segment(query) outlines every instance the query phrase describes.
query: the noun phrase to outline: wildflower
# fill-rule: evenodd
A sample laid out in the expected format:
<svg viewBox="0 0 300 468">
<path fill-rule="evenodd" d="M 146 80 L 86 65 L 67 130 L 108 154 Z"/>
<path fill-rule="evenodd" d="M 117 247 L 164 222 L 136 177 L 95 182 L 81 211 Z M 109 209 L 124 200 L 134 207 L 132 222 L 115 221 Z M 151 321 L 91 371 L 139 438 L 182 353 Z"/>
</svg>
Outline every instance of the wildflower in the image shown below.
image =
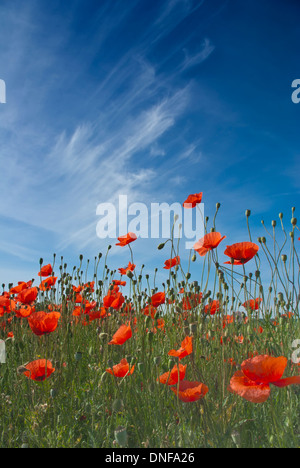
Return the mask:
<svg viewBox="0 0 300 468">
<path fill-rule="evenodd" d="M 186 208 L 194 208 L 196 205 L 201 203 L 203 194 L 201 191 L 201 193 L 189 195 L 185 202 L 183 203 L 183 207 Z"/>
<path fill-rule="evenodd" d="M 42 360 L 37 360 L 25 365 L 23 374 L 30 379 L 39 382 L 43 381 L 51 375 L 55 370 L 52 365 L 52 364 L 49 360 L 41 359 Z"/>
<path fill-rule="evenodd" d="M 120 345 L 124 344 L 126 341 L 132 337 L 132 330 L 130 324 L 128 326 L 124 324 L 120 326 L 120 327 L 117 331 L 113 336 L 112 340 L 109 343 L 109 344 Z"/>
<path fill-rule="evenodd" d="M 40 290 L 44 291 L 52 289 L 50 288 L 55 285 L 57 280 L 57 277 L 51 276 L 48 278 L 47 278 L 41 282 L 40 287 L 39 285 Z"/>
<path fill-rule="evenodd" d="M 125 268 L 119 268 L 118 270 L 121 275 L 126 275 L 128 271 L 134 272 L 132 271 L 134 271 L 136 267 L 137 266 L 130 262 L 129 262 L 128 266 Z"/>
<path fill-rule="evenodd" d="M 234 261 L 233 265 L 242 265 L 250 261 L 256 255 L 260 248 L 255 244 L 251 242 L 243 242 L 241 243 L 237 243 L 227 247 L 224 254 L 230 257 Z M 231 261 L 227 262 L 224 264 L 231 264 Z"/>
<path fill-rule="evenodd" d="M 30 304 L 36 300 L 38 294 L 38 290 L 37 287 L 35 287 L 31 288 L 25 289 L 20 292 L 17 297 L 17 300 L 23 304 Z"/>
<path fill-rule="evenodd" d="M 282 379 L 288 360 L 284 357 L 275 358 L 267 355 L 260 355 L 242 362 L 241 371 L 236 372 L 232 378 L 229 385 L 228 390 L 233 393 L 237 394 L 248 401 L 255 403 L 263 403 L 269 398 L 271 390 L 270 385 L 271 384 L 281 388 L 294 384 L 300 384 L 300 376 Z"/>
<path fill-rule="evenodd" d="M 210 251 L 218 247 L 222 240 L 223 240 L 227 237 L 225 236 L 222 237 L 220 233 L 218 232 L 212 232 L 207 234 L 194 245 L 194 250 L 198 252 L 200 256 L 204 256 Z"/>
<path fill-rule="evenodd" d="M 187 336 L 182 342 L 180 347 L 178 351 L 174 350 L 169 351 L 168 355 L 176 357 L 180 358 L 178 359 L 180 360 L 189 355 L 192 354 L 193 348 L 193 343 L 192 345 L 193 337 L 189 337 Z"/>
<path fill-rule="evenodd" d="M 125 358 L 123 359 L 122 359 L 120 363 L 114 366 L 113 365 L 113 369 L 110 368 L 106 369 L 106 372 L 111 373 L 109 374 L 116 376 L 114 377 L 122 378 L 128 375 L 132 375 L 132 374 L 134 371 L 134 365 L 133 365 L 130 370 L 129 364 Z"/>
<path fill-rule="evenodd" d="M 47 313 L 43 311 L 39 311 L 41 312 L 36 312 L 30 315 L 27 319 L 30 327 L 34 334 L 38 336 L 41 336 L 55 331 L 58 325 L 58 321 L 62 315 L 57 312 L 53 312 Z"/>
<path fill-rule="evenodd" d="M 163 292 L 159 292 L 155 294 L 151 297 L 151 304 L 153 307 L 157 307 L 165 303 L 165 293 Z"/>
<path fill-rule="evenodd" d="M 179 364 L 179 366 L 175 365 L 172 369 L 172 370 L 163 374 L 157 379 L 160 383 L 165 384 L 169 386 L 176 385 L 178 382 L 178 376 L 180 381 L 181 381 L 185 378 L 186 370 L 187 365 L 183 366 L 184 365 Z"/>
<path fill-rule="evenodd" d="M 116 244 L 116 246 L 120 246 L 123 247 L 136 240 L 137 238 L 136 234 L 130 232 L 124 236 L 118 237 L 119 243 Z"/>
<path fill-rule="evenodd" d="M 257 310 L 259 309 L 260 305 L 261 301 L 262 303 L 262 298 L 257 298 L 255 299 L 251 299 L 245 302 L 243 305 L 246 309 L 251 309 L 252 311 Z"/>
<path fill-rule="evenodd" d="M 180 388 L 175 387 L 171 387 L 171 389 L 178 397 L 181 401 L 186 402 L 193 402 L 201 399 L 208 393 L 209 389 L 205 384 L 198 382 L 181 381 L 178 387 Z"/>
<path fill-rule="evenodd" d="M 52 268 L 51 264 L 50 264 L 43 266 L 38 274 L 38 276 L 45 277 L 47 277 L 51 275 L 52 273 Z"/>
<path fill-rule="evenodd" d="M 178 256 L 177 256 L 172 259 L 168 259 L 170 260 L 165 261 L 165 264 L 164 269 L 171 269 L 171 268 L 180 264 L 180 257 Z"/>
</svg>

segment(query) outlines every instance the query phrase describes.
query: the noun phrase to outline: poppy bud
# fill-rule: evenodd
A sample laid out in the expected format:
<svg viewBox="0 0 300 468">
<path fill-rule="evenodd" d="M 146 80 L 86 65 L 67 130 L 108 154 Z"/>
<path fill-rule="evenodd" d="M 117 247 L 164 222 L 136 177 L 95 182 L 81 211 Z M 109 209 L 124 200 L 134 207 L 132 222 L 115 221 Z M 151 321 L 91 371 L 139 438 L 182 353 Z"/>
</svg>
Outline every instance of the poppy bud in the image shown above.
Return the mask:
<svg viewBox="0 0 300 468">
<path fill-rule="evenodd" d="M 250 217 L 251 213 L 251 210 L 246 210 L 245 215 L 247 216 L 245 217 Z"/>
<path fill-rule="evenodd" d="M 110 244 L 108 247 L 108 249 L 109 251 L 112 247 Z"/>
<path fill-rule="evenodd" d="M 189 273 L 186 274 L 186 278 L 188 281 L 191 277 L 191 274 Z"/>
<path fill-rule="evenodd" d="M 82 253 L 79 257 L 80 261 L 84 260 L 83 259 L 83 257 Z"/>
<path fill-rule="evenodd" d="M 115 439 L 118 445 L 122 446 L 123 447 L 127 445 L 128 438 L 127 431 L 125 427 L 119 426 L 114 432 Z"/>
<path fill-rule="evenodd" d="M 126 276 L 131 279 L 132 279 L 134 275 L 133 275 L 132 271 L 129 270 L 126 272 Z"/>
<path fill-rule="evenodd" d="M 283 213 L 279 213 L 279 217 L 282 221 L 283 215 Z"/>
<path fill-rule="evenodd" d="M 42 259 L 41 257 L 39 262 L 41 266 L 43 263 L 43 258 Z"/>
<path fill-rule="evenodd" d="M 194 262 L 196 261 L 196 255 L 194 254 L 191 259 L 193 263 Z"/>
<path fill-rule="evenodd" d="M 219 203 L 216 204 L 216 209 L 219 210 L 221 206 L 221 204 Z"/>
<path fill-rule="evenodd" d="M 275 220 L 273 220 L 272 223 L 272 227 L 276 227 L 277 224 Z"/>
<path fill-rule="evenodd" d="M 158 245 L 158 250 L 162 250 L 165 246 L 165 243 L 162 243 Z"/>
<path fill-rule="evenodd" d="M 294 226 L 298 225 L 297 224 L 297 219 L 293 217 L 291 220 L 291 224 Z"/>
<path fill-rule="evenodd" d="M 283 254 L 281 257 L 282 261 L 285 263 L 287 260 L 287 255 Z"/>
</svg>

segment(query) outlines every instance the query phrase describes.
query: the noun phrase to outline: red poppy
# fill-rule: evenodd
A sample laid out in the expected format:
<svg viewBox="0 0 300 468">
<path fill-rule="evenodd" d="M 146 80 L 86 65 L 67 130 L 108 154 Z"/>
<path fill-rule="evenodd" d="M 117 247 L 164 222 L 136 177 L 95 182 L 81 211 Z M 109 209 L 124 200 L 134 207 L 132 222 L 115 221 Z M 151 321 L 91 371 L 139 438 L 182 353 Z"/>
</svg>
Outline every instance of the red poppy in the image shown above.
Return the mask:
<svg viewBox="0 0 300 468">
<path fill-rule="evenodd" d="M 106 372 L 111 373 L 109 374 L 116 376 L 114 377 L 122 378 L 128 375 L 132 375 L 132 374 L 134 371 L 134 365 L 130 368 L 128 363 L 126 359 L 122 359 L 120 363 L 114 366 L 113 365 L 113 369 L 109 368 L 110 369 L 106 369 Z"/>
<path fill-rule="evenodd" d="M 38 294 L 38 290 L 37 287 L 32 287 L 34 288 L 25 289 L 20 292 L 17 297 L 17 300 L 22 303 L 25 304 L 30 304 L 36 300 Z"/>
<path fill-rule="evenodd" d="M 110 289 L 107 294 L 103 299 L 103 304 L 105 308 L 109 308 L 110 307 L 116 310 L 119 310 L 122 306 L 125 301 L 125 299 L 122 294 L 123 293 L 119 292 L 119 288 L 116 284 L 111 291 Z"/>
<path fill-rule="evenodd" d="M 197 204 L 201 203 L 203 194 L 201 191 L 201 193 L 189 195 L 185 202 L 183 203 L 183 207 L 186 208 L 194 208 Z"/>
<path fill-rule="evenodd" d="M 142 313 L 146 316 L 147 316 L 151 315 L 152 319 L 154 319 L 157 312 L 157 309 L 151 305 L 149 305 L 145 307 L 142 311 Z"/>
<path fill-rule="evenodd" d="M 62 315 L 57 312 L 53 312 L 47 313 L 43 311 L 39 311 L 41 312 L 36 312 L 30 315 L 27 319 L 30 327 L 34 334 L 38 336 L 41 336 L 55 331 L 58 325 L 58 321 Z"/>
<path fill-rule="evenodd" d="M 193 337 L 189 337 L 187 336 L 182 342 L 179 350 L 173 350 L 169 351 L 168 355 L 176 357 L 180 360 L 189 355 L 192 354 L 193 350 L 193 346 L 192 341 L 193 341 Z"/>
<path fill-rule="evenodd" d="M 130 232 L 124 236 L 118 237 L 119 243 L 116 244 L 116 246 L 121 246 L 123 247 L 136 240 L 137 238 L 136 234 Z"/>
<path fill-rule="evenodd" d="M 207 304 L 204 309 L 205 311 L 205 313 L 210 313 L 212 316 L 216 314 L 219 310 L 220 304 L 218 300 L 214 300 Z"/>
<path fill-rule="evenodd" d="M 126 286 L 126 281 L 114 280 L 113 281 L 114 286 Z"/>
<path fill-rule="evenodd" d="M 49 277 L 42 281 L 39 287 L 39 289 L 43 291 L 50 290 L 52 286 L 56 285 L 57 277 L 51 276 Z"/>
<path fill-rule="evenodd" d="M 257 254 L 259 250 L 259 246 L 254 243 L 250 242 L 243 242 L 241 243 L 237 243 L 227 247 L 224 254 L 228 256 L 234 260 L 234 265 L 242 265 L 250 261 Z M 231 264 L 231 261 L 227 262 L 224 264 Z"/>
<path fill-rule="evenodd" d="M 120 326 L 120 327 L 117 331 L 113 336 L 112 340 L 109 343 L 109 344 L 120 345 L 124 344 L 126 341 L 132 337 L 132 330 L 130 324 L 128 326 L 124 324 Z"/>
<path fill-rule="evenodd" d="M 181 381 L 185 378 L 186 370 L 187 365 L 183 366 L 184 365 L 179 364 L 179 366 L 175 365 L 170 371 L 163 374 L 157 379 L 160 383 L 165 384 L 169 386 L 176 385 L 178 382 L 178 378 L 179 376 L 179 381 Z"/>
<path fill-rule="evenodd" d="M 41 359 L 42 360 L 37 360 L 30 363 L 24 366 L 24 367 L 28 370 L 24 372 L 24 375 L 30 379 L 39 382 L 44 381 L 45 379 L 50 377 L 50 376 L 55 370 L 52 365 L 52 364 L 49 360 Z"/>
<path fill-rule="evenodd" d="M 207 252 L 212 250 L 218 247 L 222 240 L 223 240 L 227 237 L 225 236 L 222 237 L 220 233 L 218 232 L 212 232 L 207 234 L 194 245 L 194 250 L 198 252 L 200 256 L 204 256 L 208 253 Z"/>
<path fill-rule="evenodd" d="M 269 398 L 271 389 L 270 384 L 274 385 L 281 388 L 294 384 L 300 384 L 300 376 L 282 379 L 288 360 L 284 357 L 275 358 L 267 355 L 261 355 L 247 360 L 242 363 L 241 370 L 235 373 L 230 382 L 228 389 L 231 392 L 237 394 L 248 401 L 255 403 L 263 403 Z"/>
<path fill-rule="evenodd" d="M 196 307 L 200 304 L 202 300 L 203 295 L 201 292 L 198 294 L 192 294 L 192 293 L 188 296 L 183 298 L 182 301 L 182 306 L 184 310 L 190 310 Z"/>
<path fill-rule="evenodd" d="M 137 265 L 135 265 L 130 262 L 129 262 L 128 266 L 125 268 L 119 268 L 118 270 L 121 275 L 126 275 L 128 271 L 134 272 L 133 271 L 135 270 L 136 266 Z"/>
<path fill-rule="evenodd" d="M 254 310 L 258 310 L 260 306 L 261 301 L 262 303 L 262 298 L 257 298 L 255 299 L 251 299 L 245 302 L 243 305 L 246 309 L 250 309 L 254 311 Z"/>
<path fill-rule="evenodd" d="M 153 307 L 157 307 L 165 303 L 165 293 L 163 292 L 159 292 L 155 294 L 151 297 L 151 298 L 150 302 Z"/>
<path fill-rule="evenodd" d="M 52 265 L 50 264 L 43 266 L 38 274 L 38 276 L 45 277 L 47 277 L 51 275 L 53 270 L 52 269 Z"/>
<path fill-rule="evenodd" d="M 193 402 L 201 399 L 207 394 L 209 390 L 207 386 L 199 382 L 195 382 L 183 381 L 179 383 L 179 389 L 175 386 L 176 387 L 171 387 L 171 389 L 178 397 L 181 401 L 186 402 Z"/>
<path fill-rule="evenodd" d="M 10 289 L 9 294 L 11 295 L 18 294 L 22 291 L 29 288 L 26 282 L 19 282 L 18 285 Z"/>
<path fill-rule="evenodd" d="M 180 264 L 180 257 L 178 256 L 177 256 L 172 259 L 168 259 L 170 260 L 165 261 L 165 264 L 164 269 L 171 269 L 171 268 Z"/>
</svg>

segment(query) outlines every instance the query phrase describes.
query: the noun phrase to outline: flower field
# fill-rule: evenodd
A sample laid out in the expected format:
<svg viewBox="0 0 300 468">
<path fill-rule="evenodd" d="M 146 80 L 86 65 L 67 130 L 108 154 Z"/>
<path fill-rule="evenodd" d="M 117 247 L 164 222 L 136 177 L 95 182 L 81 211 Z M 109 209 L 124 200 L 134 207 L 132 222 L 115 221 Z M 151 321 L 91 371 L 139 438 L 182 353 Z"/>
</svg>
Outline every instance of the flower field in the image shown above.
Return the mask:
<svg viewBox="0 0 300 468">
<path fill-rule="evenodd" d="M 219 203 L 212 221 L 205 219 L 205 234 L 190 253 L 187 272 L 183 269 L 178 242 L 172 237 L 157 247 L 167 253 L 161 270 L 165 275 L 165 283 L 156 284 L 156 270 L 152 276 L 143 273 L 144 266 L 135 259 L 133 246 L 140 241 L 133 232 L 116 239 L 117 248 L 128 250 L 128 264 L 112 271 L 109 267 L 109 245 L 106 254 L 95 257 L 93 277 L 87 278 L 82 255 L 73 270 L 54 256 L 52 264 L 37 263 L 37 276 L 34 282 L 22 277 L 18 284 L 3 285 L 0 300 L 1 339 L 5 342 L 6 361 L 0 364 L 0 406 L 1 416 L 0 447 L 5 448 L 199 448 L 292 448 L 300 446 L 300 393 L 299 258 L 298 254 L 299 232 L 293 208 L 291 221 L 280 214 L 269 230 L 263 223 L 263 236 L 253 240 L 250 226 L 251 211 L 245 211 L 249 237 L 230 244 L 230 233 L 219 233 L 216 224 Z M 200 193 L 190 195 L 183 204 L 184 209 L 196 210 L 203 198 Z M 193 280 L 190 270 L 191 263 L 198 266 L 198 276 Z"/>
</svg>

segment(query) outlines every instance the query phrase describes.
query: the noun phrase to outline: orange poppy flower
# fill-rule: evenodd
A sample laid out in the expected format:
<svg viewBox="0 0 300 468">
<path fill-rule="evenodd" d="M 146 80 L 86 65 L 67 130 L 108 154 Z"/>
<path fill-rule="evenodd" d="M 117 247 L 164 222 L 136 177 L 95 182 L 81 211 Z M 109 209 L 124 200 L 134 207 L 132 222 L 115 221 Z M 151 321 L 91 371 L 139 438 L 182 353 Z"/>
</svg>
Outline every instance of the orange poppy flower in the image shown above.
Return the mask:
<svg viewBox="0 0 300 468">
<path fill-rule="evenodd" d="M 209 390 L 207 386 L 202 383 L 193 381 L 194 382 L 185 381 L 181 381 L 179 384 L 179 389 L 176 388 L 178 387 L 171 387 L 171 389 L 178 397 L 181 401 L 186 402 L 193 402 L 201 399 L 207 394 Z"/>
<path fill-rule="evenodd" d="M 193 350 L 193 346 L 192 341 L 193 341 L 193 337 L 189 337 L 187 336 L 182 342 L 179 350 L 173 350 L 169 351 L 168 355 L 176 357 L 180 358 L 178 359 L 180 360 L 189 355 L 192 354 Z"/>
<path fill-rule="evenodd" d="M 43 291 L 50 290 L 52 286 L 56 285 L 57 277 L 49 276 L 51 277 L 49 277 L 42 281 L 39 287 L 39 289 Z"/>
<path fill-rule="evenodd" d="M 242 265 L 250 261 L 257 254 L 259 250 L 259 246 L 254 243 L 250 242 L 244 242 L 240 243 L 237 243 L 227 247 L 224 254 L 228 256 L 234 260 L 234 265 Z M 225 264 L 231 264 L 230 260 L 229 262 L 225 262 Z"/>
<path fill-rule="evenodd" d="M 152 319 L 154 319 L 157 312 L 157 309 L 151 305 L 149 305 L 145 307 L 142 311 L 142 313 L 146 316 L 147 316 L 151 315 Z"/>
<path fill-rule="evenodd" d="M 132 330 L 130 324 L 128 326 L 124 324 L 120 326 L 120 327 L 115 334 L 114 333 L 112 340 L 107 344 L 122 345 L 126 342 L 126 341 L 132 337 Z"/>
<path fill-rule="evenodd" d="M 170 260 L 165 261 L 165 264 L 164 269 L 171 269 L 171 268 L 180 264 L 180 257 L 178 256 L 177 256 L 172 259 L 168 259 Z"/>
<path fill-rule="evenodd" d="M 189 195 L 185 202 L 183 203 L 183 207 L 186 208 L 194 208 L 197 204 L 201 203 L 203 194 L 201 191 L 201 193 Z"/>
<path fill-rule="evenodd" d="M 25 289 L 20 292 L 17 297 L 17 300 L 23 304 L 30 304 L 36 300 L 38 294 L 38 290 L 37 287 L 35 287 L 31 288 Z"/>
<path fill-rule="evenodd" d="M 160 383 L 165 384 L 169 386 L 176 385 L 178 382 L 178 376 L 180 381 L 182 381 L 185 377 L 187 365 L 183 366 L 184 365 L 179 364 L 179 366 L 175 365 L 172 370 L 163 374 L 157 379 Z"/>
<path fill-rule="evenodd" d="M 22 291 L 29 288 L 26 282 L 19 282 L 18 285 L 10 289 L 9 294 L 11 295 L 18 294 Z"/>
<path fill-rule="evenodd" d="M 282 379 L 288 360 L 284 357 L 275 358 L 267 355 L 261 355 L 247 360 L 242 363 L 241 370 L 235 373 L 230 382 L 228 389 L 231 393 L 237 394 L 248 401 L 255 403 L 263 403 L 269 398 L 271 389 L 270 384 L 274 385 L 281 388 L 294 384 L 300 384 L 300 376 Z"/>
<path fill-rule="evenodd" d="M 114 286 L 126 286 L 126 281 L 114 280 L 113 281 Z"/>
<path fill-rule="evenodd" d="M 136 240 L 137 238 L 136 234 L 129 232 L 129 233 L 123 236 L 118 237 L 119 243 L 116 244 L 116 246 L 120 246 L 123 247 Z"/>
<path fill-rule="evenodd" d="M 208 253 L 207 252 L 212 250 L 218 247 L 222 240 L 223 240 L 227 237 L 225 236 L 222 237 L 220 233 L 218 232 L 212 232 L 207 234 L 194 245 L 194 250 L 198 252 L 200 256 L 204 256 Z"/>
<path fill-rule="evenodd" d="M 155 294 L 151 297 L 151 304 L 153 307 L 157 307 L 165 303 L 165 293 L 163 292 L 159 292 Z"/>
<path fill-rule="evenodd" d="M 27 305 L 25 305 L 19 308 L 16 307 L 14 310 L 16 316 L 20 318 L 26 318 L 30 316 L 34 311 L 35 313 L 35 307 L 31 307 Z"/>
<path fill-rule="evenodd" d="M 114 376 L 119 378 L 123 378 L 128 375 L 132 375 L 132 374 L 134 371 L 135 366 L 133 365 L 130 370 L 130 368 L 128 363 L 126 359 L 122 359 L 120 363 L 114 366 L 113 365 L 113 369 L 109 368 L 110 369 L 106 369 L 106 373 L 107 372 Z"/>
<path fill-rule="evenodd" d="M 246 309 L 250 309 L 254 311 L 254 310 L 258 310 L 260 306 L 261 301 L 262 303 L 262 298 L 257 298 L 255 299 L 251 299 L 245 302 L 243 305 Z"/>
<path fill-rule="evenodd" d="M 27 319 L 30 327 L 34 334 L 38 336 L 41 336 L 55 331 L 58 325 L 58 321 L 62 315 L 57 312 L 53 312 L 47 313 L 43 311 L 39 311 L 41 312 L 36 312 L 30 315 Z"/>
<path fill-rule="evenodd" d="M 129 262 L 128 266 L 125 268 L 119 268 L 118 270 L 121 275 L 126 275 L 128 271 L 134 272 L 133 271 L 135 270 L 136 266 L 137 265 L 135 265 L 130 262 Z"/>
<path fill-rule="evenodd" d="M 41 359 L 42 360 L 37 360 L 30 363 L 24 366 L 27 370 L 24 373 L 25 376 L 32 380 L 39 382 L 43 381 L 47 378 L 49 378 L 51 374 L 55 371 L 55 368 L 53 368 L 52 364 L 49 360 Z"/>
<path fill-rule="evenodd" d="M 207 304 L 204 309 L 205 311 L 205 313 L 210 313 L 212 316 L 216 314 L 219 310 L 220 304 L 218 300 L 214 300 Z"/>
<path fill-rule="evenodd" d="M 38 276 L 45 277 L 47 277 L 51 275 L 53 270 L 52 269 L 52 265 L 50 264 L 43 266 L 38 274 Z"/>
</svg>

